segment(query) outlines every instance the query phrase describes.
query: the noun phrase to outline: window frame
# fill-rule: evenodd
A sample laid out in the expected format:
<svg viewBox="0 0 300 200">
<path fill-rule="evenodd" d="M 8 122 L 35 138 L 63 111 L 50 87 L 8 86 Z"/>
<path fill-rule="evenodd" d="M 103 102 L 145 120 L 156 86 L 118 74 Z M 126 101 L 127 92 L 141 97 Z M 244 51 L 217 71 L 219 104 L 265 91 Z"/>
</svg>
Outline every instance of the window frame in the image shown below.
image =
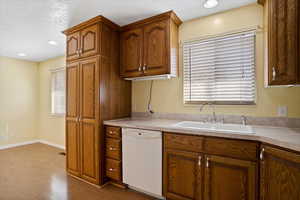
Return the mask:
<svg viewBox="0 0 300 200">
<path fill-rule="evenodd" d="M 66 68 L 64 67 L 60 67 L 58 68 L 50 69 L 50 116 L 55 117 L 65 117 L 66 115 Z M 64 84 L 65 88 L 65 112 L 63 113 L 57 113 L 53 112 L 54 101 L 53 92 L 54 88 L 53 79 L 53 74 L 59 72 L 64 72 L 65 76 L 65 86 Z"/>
<path fill-rule="evenodd" d="M 203 37 L 185 41 L 184 40 L 181 44 L 182 66 L 182 98 L 184 106 L 193 106 L 206 104 L 221 105 L 226 106 L 237 105 L 246 105 L 250 106 L 257 105 L 258 91 L 257 84 L 257 35 L 259 28 L 260 27 L 256 27 L 254 28 L 244 29 L 218 34 L 205 36 Z M 186 43 L 200 41 L 206 40 L 217 37 L 224 37 L 230 35 L 237 34 L 245 32 L 252 32 L 250 31 L 254 32 L 254 54 L 253 52 L 254 60 L 254 70 L 253 75 L 254 73 L 253 79 L 254 77 L 254 100 L 252 101 L 185 101 L 184 90 L 185 92 L 185 88 L 184 69 L 184 44 Z"/>
</svg>

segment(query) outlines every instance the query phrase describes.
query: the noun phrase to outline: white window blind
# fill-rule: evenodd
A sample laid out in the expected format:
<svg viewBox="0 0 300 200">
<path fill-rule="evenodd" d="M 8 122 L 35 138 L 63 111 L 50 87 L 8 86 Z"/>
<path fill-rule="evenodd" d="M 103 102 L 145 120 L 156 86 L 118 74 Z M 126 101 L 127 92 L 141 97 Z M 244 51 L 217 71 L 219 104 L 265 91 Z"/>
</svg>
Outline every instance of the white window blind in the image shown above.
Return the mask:
<svg viewBox="0 0 300 200">
<path fill-rule="evenodd" d="M 255 80 L 255 31 L 249 31 L 223 36 L 213 37 L 197 41 L 183 43 L 183 56 L 184 90 L 184 103 L 198 103 L 209 102 L 217 104 L 254 104 L 256 91 Z"/>
<path fill-rule="evenodd" d="M 66 83 L 65 74 L 65 70 L 63 69 L 58 69 L 60 70 L 51 71 L 51 86 L 52 84 L 51 91 L 51 114 L 56 115 L 64 115 L 65 113 L 66 108 L 65 97 L 65 81 Z"/>
</svg>

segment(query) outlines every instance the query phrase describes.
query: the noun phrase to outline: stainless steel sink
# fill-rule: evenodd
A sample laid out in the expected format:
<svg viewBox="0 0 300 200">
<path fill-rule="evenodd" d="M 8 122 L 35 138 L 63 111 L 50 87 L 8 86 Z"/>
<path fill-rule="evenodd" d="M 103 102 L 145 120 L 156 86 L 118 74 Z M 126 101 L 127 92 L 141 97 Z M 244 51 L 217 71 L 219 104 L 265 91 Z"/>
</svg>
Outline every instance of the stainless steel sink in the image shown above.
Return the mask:
<svg viewBox="0 0 300 200">
<path fill-rule="evenodd" d="M 209 131 L 221 132 L 228 133 L 250 134 L 255 134 L 254 130 L 253 130 L 252 126 L 235 124 L 231 124 L 215 123 L 207 123 L 199 122 L 187 121 L 183 121 L 174 125 L 174 126 L 182 128 L 194 129 L 198 130 Z"/>
</svg>

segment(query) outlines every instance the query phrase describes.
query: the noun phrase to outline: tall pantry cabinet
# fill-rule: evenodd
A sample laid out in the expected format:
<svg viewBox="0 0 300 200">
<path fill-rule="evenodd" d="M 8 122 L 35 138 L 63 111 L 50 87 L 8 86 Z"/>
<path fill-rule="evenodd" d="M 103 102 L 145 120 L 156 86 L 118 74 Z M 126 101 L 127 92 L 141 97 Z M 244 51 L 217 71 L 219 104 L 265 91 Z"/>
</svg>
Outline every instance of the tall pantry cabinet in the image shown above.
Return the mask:
<svg viewBox="0 0 300 200">
<path fill-rule="evenodd" d="M 119 63 L 119 26 L 110 21 L 102 16 L 99 16 L 64 31 L 64 33 L 67 37 L 66 52 L 67 65 L 66 72 L 66 83 L 67 87 L 66 94 L 66 161 L 68 174 L 72 175 L 91 183 L 99 185 L 103 184 L 104 172 L 104 129 L 102 121 L 117 118 L 126 117 L 130 115 L 131 111 L 131 83 L 120 78 Z"/>
</svg>

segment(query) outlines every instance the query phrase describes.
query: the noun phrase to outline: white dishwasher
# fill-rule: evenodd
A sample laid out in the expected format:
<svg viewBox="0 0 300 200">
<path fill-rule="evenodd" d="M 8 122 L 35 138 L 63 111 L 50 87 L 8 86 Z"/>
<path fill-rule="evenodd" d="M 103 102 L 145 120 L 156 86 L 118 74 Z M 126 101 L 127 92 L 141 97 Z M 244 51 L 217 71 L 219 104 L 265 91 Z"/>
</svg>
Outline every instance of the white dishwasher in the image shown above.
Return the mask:
<svg viewBox="0 0 300 200">
<path fill-rule="evenodd" d="M 123 182 L 133 189 L 140 191 L 158 198 L 162 198 L 162 133 L 158 131 L 152 131 L 136 129 L 124 128 L 122 130 L 122 136 L 123 174 Z"/>
</svg>

